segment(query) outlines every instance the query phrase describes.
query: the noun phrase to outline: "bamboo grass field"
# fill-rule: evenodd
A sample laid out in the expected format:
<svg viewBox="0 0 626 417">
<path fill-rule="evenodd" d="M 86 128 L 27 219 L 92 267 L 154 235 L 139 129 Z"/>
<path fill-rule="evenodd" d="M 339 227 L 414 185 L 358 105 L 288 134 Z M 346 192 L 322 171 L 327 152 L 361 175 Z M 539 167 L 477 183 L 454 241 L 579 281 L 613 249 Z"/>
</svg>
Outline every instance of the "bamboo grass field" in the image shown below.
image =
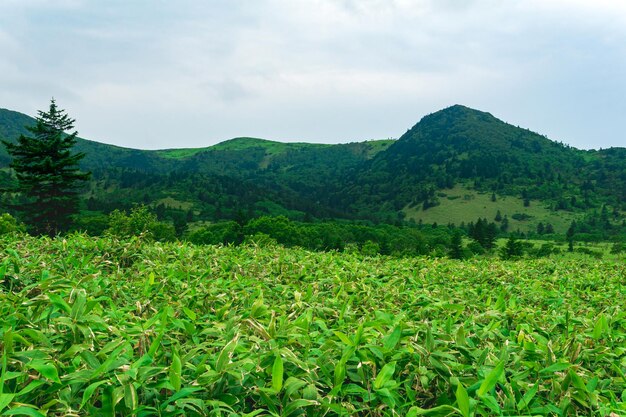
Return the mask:
<svg viewBox="0 0 626 417">
<path fill-rule="evenodd" d="M 578 259 L 566 262 L 559 258 L 507 261 L 485 258 L 461 261 L 447 259 L 374 257 L 334 252 L 321 253 L 277 246 L 196 246 L 185 243 L 155 243 L 136 238 L 124 240 L 73 235 L 57 239 L 7 235 L 0 237 L 2 290 L 0 294 L 2 359 L 0 410 L 1 415 L 65 416 L 210 416 L 486 416 L 501 415 L 614 416 L 626 413 L 626 314 L 622 310 L 626 280 L 625 263 L 615 260 Z"/>
</svg>

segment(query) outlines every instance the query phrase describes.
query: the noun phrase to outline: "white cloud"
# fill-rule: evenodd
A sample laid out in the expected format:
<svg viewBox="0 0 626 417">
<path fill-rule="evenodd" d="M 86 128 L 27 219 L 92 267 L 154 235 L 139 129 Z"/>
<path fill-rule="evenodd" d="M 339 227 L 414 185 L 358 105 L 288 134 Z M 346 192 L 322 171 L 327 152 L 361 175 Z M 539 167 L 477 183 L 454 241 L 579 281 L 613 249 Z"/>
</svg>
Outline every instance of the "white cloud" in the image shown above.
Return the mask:
<svg viewBox="0 0 626 417">
<path fill-rule="evenodd" d="M 606 0 L 591 2 L 572 0 L 367 0 L 151 1 L 121 2 L 79 1 L 6 1 L 0 4 L 0 106 L 27 110 L 36 101 L 44 105 L 52 94 L 69 110 L 74 109 L 82 134 L 106 141 L 141 147 L 193 146 L 244 134 L 280 139 L 337 140 L 397 136 L 424 114 L 454 103 L 473 105 L 580 146 L 597 126 L 605 126 L 607 143 L 624 144 L 612 119 L 616 109 L 624 108 L 626 58 L 626 3 Z"/>
</svg>

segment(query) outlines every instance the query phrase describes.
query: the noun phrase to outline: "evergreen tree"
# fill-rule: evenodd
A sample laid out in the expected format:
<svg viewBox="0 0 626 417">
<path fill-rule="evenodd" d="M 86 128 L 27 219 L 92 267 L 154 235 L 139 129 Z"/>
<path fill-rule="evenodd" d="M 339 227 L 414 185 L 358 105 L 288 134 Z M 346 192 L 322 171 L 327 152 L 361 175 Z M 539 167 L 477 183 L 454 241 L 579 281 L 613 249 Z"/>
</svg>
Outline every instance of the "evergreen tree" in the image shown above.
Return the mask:
<svg viewBox="0 0 626 417">
<path fill-rule="evenodd" d="M 71 223 L 71 217 L 78 212 L 78 187 L 91 176 L 78 170 L 78 162 L 84 157 L 84 153 L 71 153 L 76 141 L 77 132 L 67 133 L 73 129 L 75 120 L 70 118 L 64 110 L 58 109 L 53 98 L 47 112 L 39 111 L 35 126 L 26 128 L 33 136 L 20 135 L 16 143 L 2 141 L 13 160 L 10 165 L 15 171 L 18 181 L 18 185 L 15 190 L 21 194 L 21 201 L 16 206 L 32 233 L 53 236 L 68 229 Z"/>
<path fill-rule="evenodd" d="M 574 240 L 574 236 L 576 232 L 576 228 L 577 226 L 575 221 L 572 221 L 572 222 L 566 233 L 566 239 L 568 242 L 568 250 L 569 252 L 573 252 L 574 246 L 573 244 Z"/>
<path fill-rule="evenodd" d="M 454 259 L 463 259 L 463 252 L 462 235 L 459 229 L 455 229 L 451 237 L 449 249 L 449 256 Z"/>
<path fill-rule="evenodd" d="M 512 233 L 507 241 L 506 245 L 501 249 L 500 254 L 503 259 L 511 259 L 523 256 L 523 248 L 522 244 L 521 244 Z"/>
<path fill-rule="evenodd" d="M 541 235 L 545 233 L 545 227 L 543 223 L 541 222 L 539 222 L 536 228 L 537 234 Z"/>
<path fill-rule="evenodd" d="M 501 227 L 500 225 L 500 229 L 502 232 L 506 232 L 508 229 L 509 225 L 509 221 L 507 215 L 505 215 L 502 220 Z"/>
</svg>

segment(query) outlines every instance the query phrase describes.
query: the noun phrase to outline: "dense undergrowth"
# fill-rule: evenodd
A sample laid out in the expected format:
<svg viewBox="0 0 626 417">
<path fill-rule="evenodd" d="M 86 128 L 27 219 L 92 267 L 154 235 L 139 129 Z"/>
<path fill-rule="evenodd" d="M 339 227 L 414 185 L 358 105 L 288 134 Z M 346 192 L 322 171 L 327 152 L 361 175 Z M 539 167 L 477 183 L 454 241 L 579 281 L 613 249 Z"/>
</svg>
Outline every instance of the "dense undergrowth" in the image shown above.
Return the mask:
<svg viewBox="0 0 626 417">
<path fill-rule="evenodd" d="M 2 375 L 0 379 L 0 414 L 5 415 L 119 415 L 123 416 L 230 415 L 332 416 L 453 415 L 618 415 L 626 413 L 626 313 L 622 312 L 626 280 L 625 263 L 584 259 L 564 261 L 558 258 L 518 261 L 369 257 L 352 253 L 317 253 L 295 248 L 244 246 L 233 247 L 199 246 L 182 243 L 148 243 L 139 239 L 91 238 L 79 235 L 55 239 L 1 235 L 0 241 Z"/>
</svg>

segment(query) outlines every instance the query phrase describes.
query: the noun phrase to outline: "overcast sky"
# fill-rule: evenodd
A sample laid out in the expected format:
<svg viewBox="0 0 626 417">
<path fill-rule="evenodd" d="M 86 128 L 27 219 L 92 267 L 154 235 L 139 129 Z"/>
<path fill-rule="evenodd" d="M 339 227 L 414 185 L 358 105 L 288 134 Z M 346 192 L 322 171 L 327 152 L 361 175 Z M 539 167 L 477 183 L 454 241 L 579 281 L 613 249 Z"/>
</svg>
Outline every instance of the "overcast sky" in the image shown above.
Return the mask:
<svg viewBox="0 0 626 417">
<path fill-rule="evenodd" d="M 162 0 L 0 0 L 0 106 L 32 115 L 48 106 L 51 96 L 75 119 L 80 136 L 101 142 L 146 149 L 207 146 L 236 136 L 251 136 L 283 141 L 342 142 L 399 137 L 423 116 L 454 104 L 466 105 L 579 148 L 596 148 L 626 145 L 626 2 L 621 0 Z"/>
</svg>

